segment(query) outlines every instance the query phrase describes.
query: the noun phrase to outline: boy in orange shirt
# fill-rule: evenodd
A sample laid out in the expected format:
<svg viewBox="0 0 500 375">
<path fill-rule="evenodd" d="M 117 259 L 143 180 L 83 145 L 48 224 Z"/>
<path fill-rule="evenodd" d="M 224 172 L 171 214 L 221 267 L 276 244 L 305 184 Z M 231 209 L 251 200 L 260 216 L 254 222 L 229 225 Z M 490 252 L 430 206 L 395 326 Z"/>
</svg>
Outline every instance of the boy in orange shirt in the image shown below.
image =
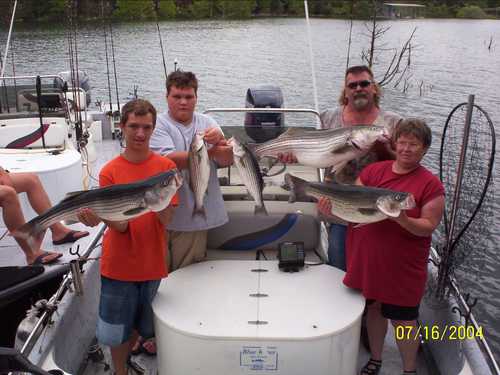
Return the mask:
<svg viewBox="0 0 500 375">
<path fill-rule="evenodd" d="M 97 337 L 100 343 L 110 346 L 116 375 L 125 375 L 127 371 L 127 360 L 132 344 L 136 341 L 138 334 L 147 338 L 153 336 L 153 316 L 151 304 L 159 286 L 161 279 L 167 276 L 167 271 L 165 261 L 167 245 L 165 226 L 171 219 L 174 207 L 178 204 L 178 198 L 176 194 L 168 207 L 160 212 L 149 212 L 131 220 L 118 222 L 104 221 L 109 226 L 104 236 L 101 263 L 101 292 L 97 330 Z M 99 181 L 101 187 L 116 184 L 128 183 L 147 178 L 176 167 L 174 162 L 151 151 L 149 147 L 149 141 L 156 122 L 156 110 L 148 101 L 137 99 L 129 102 L 123 107 L 120 126 L 126 145 L 125 151 L 119 156 L 107 163 L 100 172 Z M 82 209 L 79 214 L 80 222 L 93 227 L 102 221 L 89 209 Z"/>
</svg>

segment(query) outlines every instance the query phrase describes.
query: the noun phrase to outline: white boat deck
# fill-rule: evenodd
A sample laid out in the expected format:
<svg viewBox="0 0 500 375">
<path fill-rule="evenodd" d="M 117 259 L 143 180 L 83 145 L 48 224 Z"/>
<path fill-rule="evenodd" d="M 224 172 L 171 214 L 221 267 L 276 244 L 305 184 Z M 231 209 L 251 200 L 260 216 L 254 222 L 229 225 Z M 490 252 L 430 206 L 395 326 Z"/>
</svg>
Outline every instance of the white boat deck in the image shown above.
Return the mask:
<svg viewBox="0 0 500 375">
<path fill-rule="evenodd" d="M 384 354 L 384 361 L 381 374 L 392 375 L 402 373 L 400 356 L 395 343 L 391 327 L 386 339 Z M 11 237 L 6 236 L 0 243 L 2 250 L 0 254 L 0 266 L 25 265 L 25 260 L 22 252 L 17 246 Z M 64 255 L 59 263 L 53 266 L 46 266 L 44 274 L 48 277 L 52 272 L 65 273 L 68 267 L 67 262 L 74 258 L 69 254 L 69 246 L 53 247 L 50 235 L 46 235 L 43 249 L 48 250 L 62 251 Z M 279 186 L 282 182 L 284 173 L 277 176 L 264 179 L 269 182 L 264 191 L 264 198 L 281 201 L 286 200 L 288 193 Z M 104 163 L 119 153 L 119 142 L 109 140 L 97 145 L 98 162 L 94 170 L 99 170 Z M 80 374 L 93 375 L 110 374 L 107 364 L 111 366 L 111 362 L 108 350 L 103 348 L 104 360 L 97 363 L 88 360 Z M 133 356 L 133 360 L 145 369 L 145 374 L 157 374 L 157 367 L 156 358 L 143 355 Z M 306 179 L 315 180 L 317 176 L 316 171 L 296 165 L 287 167 L 287 172 L 294 174 Z M 245 195 L 243 186 L 224 186 L 222 189 L 224 194 L 230 196 L 236 200 L 251 200 Z M 90 243 L 96 234 L 95 230 L 89 229 L 80 224 L 74 224 L 69 227 L 76 229 L 85 229 L 91 231 L 91 235 L 77 242 L 83 248 Z M 358 368 L 365 364 L 369 357 L 369 353 L 360 345 L 358 360 Z M 419 353 L 418 374 L 423 375 L 429 374 L 426 367 L 426 361 L 423 355 Z M 238 172 L 231 167 L 231 184 L 240 184 Z M 227 169 L 222 169 L 218 172 L 221 177 L 227 175 Z M 308 260 L 317 261 L 314 255 L 309 255 Z M 255 255 L 248 254 L 249 259 L 255 259 Z M 342 375 L 355 375 L 353 374 L 338 374 Z M 257 371 L 252 374 L 259 374 Z M 93 177 L 97 177 L 96 172 Z"/>
</svg>

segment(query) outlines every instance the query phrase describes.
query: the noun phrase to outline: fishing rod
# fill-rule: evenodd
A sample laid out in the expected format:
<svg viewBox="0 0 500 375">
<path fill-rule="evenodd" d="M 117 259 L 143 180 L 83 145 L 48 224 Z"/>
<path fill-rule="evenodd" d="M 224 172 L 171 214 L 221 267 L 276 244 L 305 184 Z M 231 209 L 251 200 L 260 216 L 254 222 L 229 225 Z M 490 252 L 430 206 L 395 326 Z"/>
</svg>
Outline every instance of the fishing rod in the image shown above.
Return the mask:
<svg viewBox="0 0 500 375">
<path fill-rule="evenodd" d="M 314 57 L 312 49 L 312 43 L 310 25 L 308 7 L 308 1 L 304 0 L 304 6 L 306 21 L 306 25 L 308 40 L 308 44 L 309 56 L 311 68 L 311 72 L 313 88 L 313 94 L 315 107 L 315 111 L 319 113 L 319 108 L 317 91 L 317 87 L 315 73 L 315 68 Z M 325 175 L 325 170 L 321 168 L 317 170 L 317 176 L 319 181 L 324 181 Z M 321 130 L 321 119 L 318 117 L 316 120 L 316 128 Z"/>
<path fill-rule="evenodd" d="M 9 102 L 8 98 L 7 87 L 4 79 L 2 79 L 2 88 L 3 86 L 2 92 L 5 102 L 7 113 L 10 113 Z M 4 65 L 3 64 L 2 54 L 0 50 L 0 66 Z M 0 98 L 0 113 L 3 113 L 2 101 Z"/>
<path fill-rule="evenodd" d="M 10 41 L 13 27 L 13 23 L 15 18 L 15 14 L 17 5 L 17 0 L 15 0 L 12 13 L 10 25 L 7 39 L 6 44 L 5 53 L 5 59 L 2 65 L 1 69 L 0 78 L 4 77 L 5 70 L 7 63 L 7 58 L 10 45 Z"/>
<path fill-rule="evenodd" d="M 103 31 L 104 35 L 105 51 L 106 64 L 107 70 L 106 69 L 107 77 L 109 103 L 110 107 L 109 113 L 112 114 L 112 102 L 111 83 L 110 78 L 109 59 L 108 54 L 107 33 L 107 27 L 106 22 L 104 16 L 104 3 L 105 2 L 101 1 L 101 13 L 103 21 Z"/>
<path fill-rule="evenodd" d="M 159 37 L 160 47 L 161 48 L 163 65 L 164 69 L 165 79 L 167 78 L 167 74 L 166 61 L 164 51 L 163 43 L 158 21 L 159 17 L 158 18 L 159 8 L 159 0 L 155 0 L 155 10 L 156 20 L 157 32 Z"/>
<path fill-rule="evenodd" d="M 75 3 L 71 2 L 69 6 L 69 22 L 68 39 L 70 58 L 70 70 L 71 88 L 73 96 L 74 106 L 76 140 L 76 144 L 78 151 L 81 151 L 82 146 L 84 146 L 83 135 L 83 127 L 81 115 L 81 105 L 80 96 L 78 90 L 79 84 L 78 61 L 77 32 L 76 34 L 77 27 L 76 22 L 76 10 Z"/>
<path fill-rule="evenodd" d="M 12 64 L 13 78 L 15 92 L 17 93 L 17 82 L 15 69 L 15 65 L 14 50 L 12 50 L 11 53 Z M 16 93 L 15 98 L 16 109 L 17 107 L 18 109 L 18 97 Z"/>
<path fill-rule="evenodd" d="M 351 2 L 350 15 L 350 24 L 349 33 L 348 46 L 346 64 L 346 72 L 349 67 L 350 55 L 351 44 L 352 36 L 353 20 L 354 2 Z"/>
<path fill-rule="evenodd" d="M 46 148 L 46 145 L 44 135 L 44 129 L 42 111 L 42 100 L 41 96 L 42 94 L 41 79 L 39 75 L 36 78 L 36 88 L 37 98 L 38 110 L 40 125 L 40 131 L 42 142 L 43 148 Z"/>
<path fill-rule="evenodd" d="M 117 100 L 117 111 L 119 115 L 120 111 L 119 92 L 117 77 L 114 48 L 113 35 L 112 25 L 110 21 L 109 25 L 110 31 L 110 38 L 111 46 L 112 58 L 114 75 L 115 85 Z"/>
<path fill-rule="evenodd" d="M 308 7 L 308 1 L 304 0 L 304 5 L 306 21 L 306 25 L 308 40 L 309 58 L 310 60 L 313 89 L 313 93 L 315 108 L 316 112 L 319 112 L 318 98 L 317 91 L 317 87 L 315 73 L 315 68 L 314 57 L 312 49 L 312 43 L 310 25 Z M 317 126 L 318 130 L 321 126 L 321 123 L 319 119 L 317 119 Z"/>
</svg>

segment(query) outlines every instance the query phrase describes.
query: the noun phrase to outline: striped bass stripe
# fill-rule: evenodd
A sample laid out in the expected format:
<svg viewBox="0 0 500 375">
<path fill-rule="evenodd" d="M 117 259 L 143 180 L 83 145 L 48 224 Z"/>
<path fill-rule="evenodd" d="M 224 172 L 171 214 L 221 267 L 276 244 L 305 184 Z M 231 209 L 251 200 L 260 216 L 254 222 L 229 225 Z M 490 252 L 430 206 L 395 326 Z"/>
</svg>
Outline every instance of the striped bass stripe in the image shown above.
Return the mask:
<svg viewBox="0 0 500 375">
<path fill-rule="evenodd" d="M 384 131 L 383 127 L 359 125 L 360 126 L 322 130 L 316 130 L 290 129 L 286 132 L 277 138 L 262 144 L 258 144 L 254 146 L 254 151 L 257 156 L 274 156 L 278 153 L 289 152 L 299 153 L 300 152 L 306 152 L 309 154 L 321 155 L 326 153 L 330 153 L 347 145 L 349 140 L 353 137 L 353 134 L 358 134 L 369 133 L 373 135 L 373 132 L 382 134 Z"/>
<path fill-rule="evenodd" d="M 209 160 L 207 147 L 201 134 L 196 134 L 191 143 L 188 155 L 188 163 L 190 180 L 189 183 L 191 189 L 194 194 L 195 205 L 194 209 L 197 210 L 202 209 L 205 195 L 208 189 L 208 186 L 210 174 L 210 160 Z"/>
<path fill-rule="evenodd" d="M 332 151 L 334 149 L 339 148 L 346 144 L 348 136 L 334 139 L 333 138 L 320 140 L 316 139 L 307 140 L 295 139 L 285 139 L 274 142 L 270 144 L 263 144 L 255 147 L 255 153 L 258 155 L 262 155 L 266 153 L 283 152 L 295 150 L 303 150 L 312 153 L 321 154 Z"/>
<path fill-rule="evenodd" d="M 75 211 L 84 208 L 91 208 L 99 216 L 103 216 L 108 217 L 110 213 L 121 213 L 141 206 L 141 205 L 128 202 L 124 199 L 117 199 L 116 202 L 102 201 L 83 203 L 66 209 L 57 211 L 52 214 L 42 218 L 39 220 L 38 224 L 42 226 L 49 226 L 56 222 L 77 217 Z"/>
<path fill-rule="evenodd" d="M 263 199 L 262 191 L 263 189 L 263 183 L 262 176 L 256 171 L 254 162 L 250 156 L 247 153 L 241 160 L 245 172 L 243 178 L 248 181 L 248 185 L 244 184 L 249 188 L 249 192 L 258 204 L 262 205 Z"/>
</svg>

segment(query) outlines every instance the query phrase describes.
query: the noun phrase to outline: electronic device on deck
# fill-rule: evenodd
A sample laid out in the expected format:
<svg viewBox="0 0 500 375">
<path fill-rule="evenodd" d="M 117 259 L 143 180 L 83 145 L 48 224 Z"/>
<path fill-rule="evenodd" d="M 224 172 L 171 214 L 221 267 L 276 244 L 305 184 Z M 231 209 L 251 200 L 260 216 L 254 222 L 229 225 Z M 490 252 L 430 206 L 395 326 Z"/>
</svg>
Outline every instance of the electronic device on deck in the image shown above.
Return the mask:
<svg viewBox="0 0 500 375">
<path fill-rule="evenodd" d="M 284 242 L 279 244 L 278 260 L 279 258 L 279 269 L 285 272 L 297 272 L 304 267 L 305 259 L 304 242 Z"/>
</svg>

